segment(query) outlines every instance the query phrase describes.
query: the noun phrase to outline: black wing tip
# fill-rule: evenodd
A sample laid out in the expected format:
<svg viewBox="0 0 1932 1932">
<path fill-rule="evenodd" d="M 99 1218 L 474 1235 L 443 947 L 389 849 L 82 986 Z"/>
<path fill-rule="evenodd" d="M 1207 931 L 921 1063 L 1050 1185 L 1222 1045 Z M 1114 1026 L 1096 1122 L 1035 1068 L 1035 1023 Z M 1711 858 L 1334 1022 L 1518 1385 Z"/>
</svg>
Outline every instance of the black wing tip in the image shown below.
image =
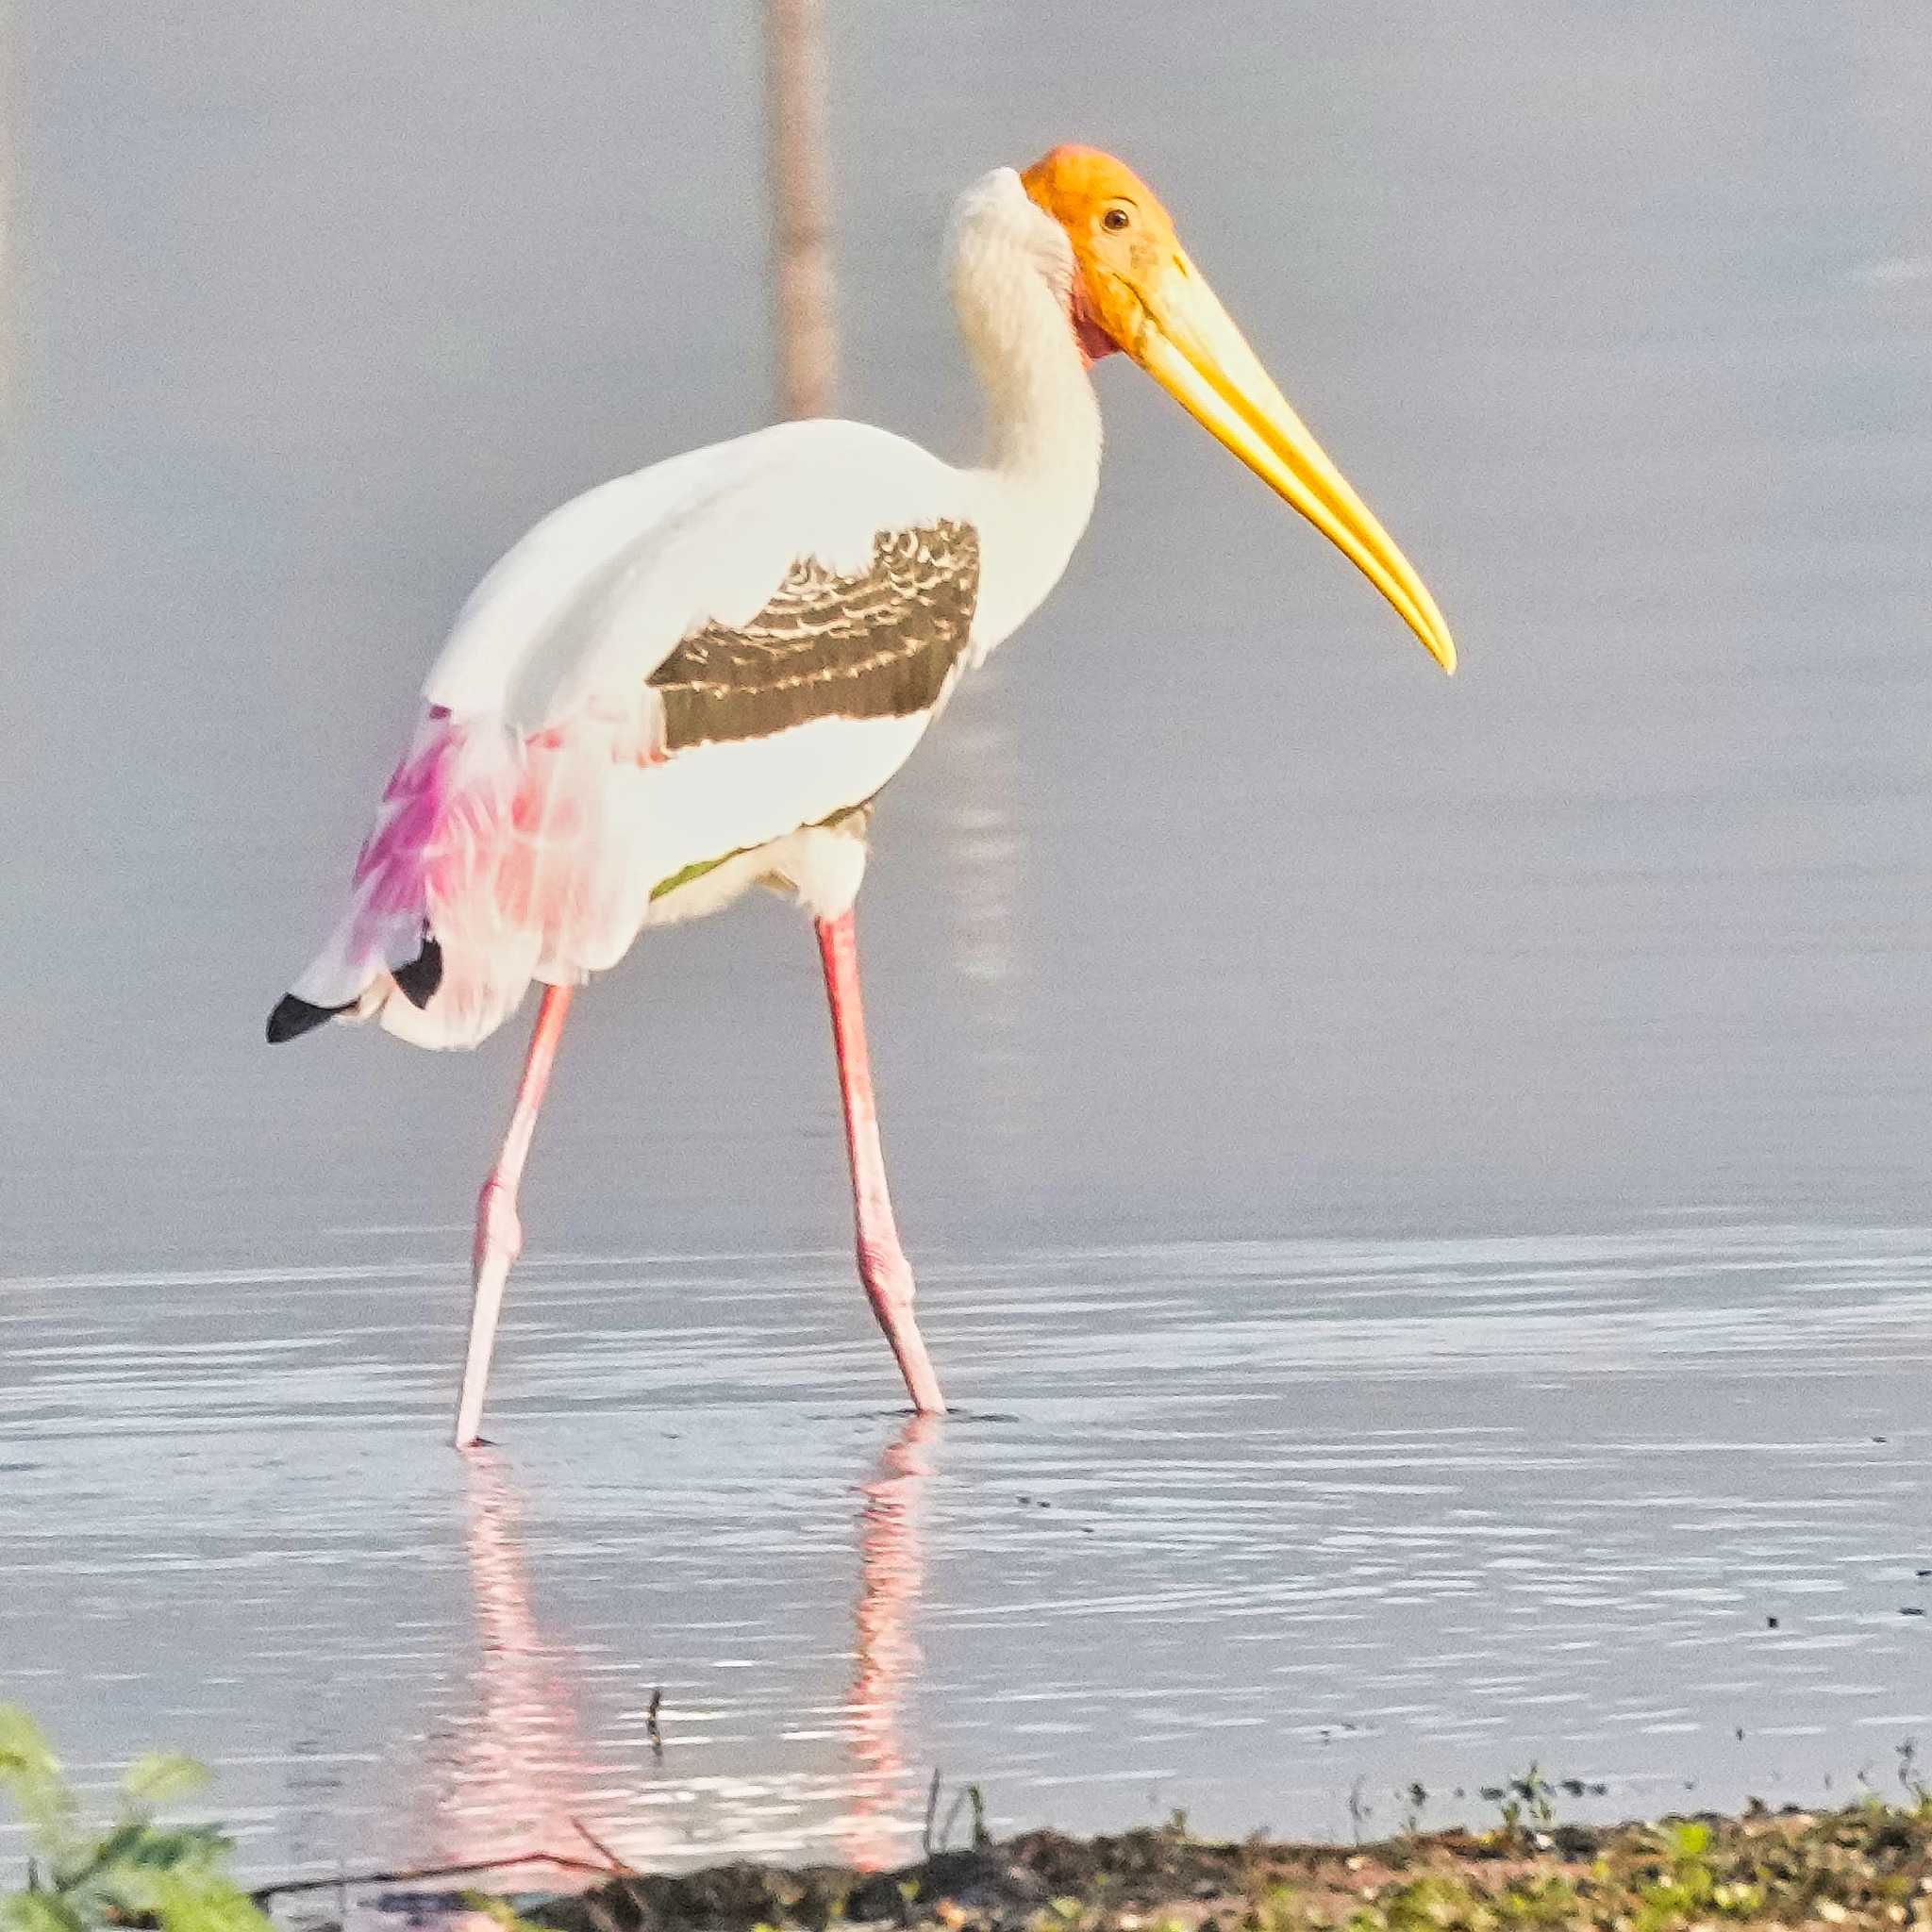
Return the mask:
<svg viewBox="0 0 1932 1932">
<path fill-rule="evenodd" d="M 290 992 L 280 1000 L 268 1018 L 265 1036 L 269 1044 L 277 1044 L 297 1038 L 323 1024 L 356 1003 L 329 1008 L 313 1005 Z"/>
<path fill-rule="evenodd" d="M 416 959 L 404 966 L 392 970 L 391 975 L 398 990 L 419 1010 L 425 1008 L 441 985 L 443 974 L 442 951 L 435 937 L 425 933 L 422 950 Z"/>
<path fill-rule="evenodd" d="M 318 1006 L 291 993 L 286 994 L 270 1013 L 265 1030 L 270 1045 L 296 1039 L 357 1006 L 356 1000 L 332 1007 Z M 422 1010 L 438 991 L 443 976 L 443 956 L 439 941 L 425 930 L 418 958 L 391 973 L 395 986 L 415 1008 Z"/>
</svg>

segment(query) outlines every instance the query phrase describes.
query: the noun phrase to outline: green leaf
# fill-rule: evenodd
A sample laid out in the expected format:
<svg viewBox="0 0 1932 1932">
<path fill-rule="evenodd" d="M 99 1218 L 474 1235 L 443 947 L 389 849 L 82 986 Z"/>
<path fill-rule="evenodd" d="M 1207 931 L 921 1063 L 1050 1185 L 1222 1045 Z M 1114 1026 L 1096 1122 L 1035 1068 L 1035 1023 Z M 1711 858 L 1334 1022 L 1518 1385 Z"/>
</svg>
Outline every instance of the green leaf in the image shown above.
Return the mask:
<svg viewBox="0 0 1932 1932">
<path fill-rule="evenodd" d="M 40 1848 L 53 1857 L 65 1851 L 77 1807 L 44 1734 L 21 1707 L 0 1704 L 0 1785 L 22 1816 Z"/>
<path fill-rule="evenodd" d="M 210 1774 L 200 1762 L 179 1754 L 155 1753 L 143 1757 L 131 1765 L 121 1781 L 121 1789 L 128 1803 L 145 1808 L 171 1805 L 207 1787 Z"/>
<path fill-rule="evenodd" d="M 122 1778 L 123 1816 L 118 1824 L 99 1832 L 83 1826 L 79 1803 L 38 1725 L 17 1707 L 0 1706 L 0 1792 L 10 1797 L 28 1824 L 32 1843 L 29 1871 L 42 1870 L 48 1886 L 0 1896 L 0 1932 L 92 1932 L 135 1922 L 155 1924 L 162 1932 L 275 1932 L 268 1918 L 228 1874 L 231 1840 L 215 1825 L 156 1826 L 151 1810 L 200 1788 L 207 1776 L 200 1766 L 179 1756 L 157 1754 L 140 1759 Z"/>
<path fill-rule="evenodd" d="M 119 1856 L 125 1867 L 190 1872 L 220 1871 L 232 1845 L 219 1826 L 202 1825 L 161 1827 L 138 1824 L 131 1827 L 137 1837 Z"/>
<path fill-rule="evenodd" d="M 0 1927 L 6 1932 L 87 1932 L 80 1914 L 70 1905 L 48 1892 L 19 1892 L 0 1896 Z"/>
<path fill-rule="evenodd" d="M 158 1921 L 163 1932 L 271 1932 L 271 1923 L 250 1896 L 222 1873 L 211 1871 L 173 1871 L 155 1874 L 143 1907 Z"/>
<path fill-rule="evenodd" d="M 130 1822 L 99 1838 L 80 1843 L 66 1860 L 55 1863 L 50 1874 L 56 1892 L 72 1895 L 108 1873 L 137 1850 L 146 1827 L 138 1822 Z"/>
<path fill-rule="evenodd" d="M 0 1705 L 0 1775 L 9 1779 L 23 1771 L 36 1769 L 42 1776 L 58 1776 L 58 1767 L 43 1732 L 23 1707 L 11 1705 Z"/>
<path fill-rule="evenodd" d="M 1710 1830 L 1708 1825 L 1701 1822 L 1688 1822 L 1676 1825 L 1672 1832 L 1673 1854 L 1679 1861 L 1700 1858 L 1707 1851 L 1710 1841 Z"/>
<path fill-rule="evenodd" d="M 538 1932 L 538 1928 L 520 1915 L 509 1901 L 498 1895 L 474 1890 L 466 1890 L 458 1894 L 464 1907 L 490 1919 L 506 1932 Z"/>
</svg>

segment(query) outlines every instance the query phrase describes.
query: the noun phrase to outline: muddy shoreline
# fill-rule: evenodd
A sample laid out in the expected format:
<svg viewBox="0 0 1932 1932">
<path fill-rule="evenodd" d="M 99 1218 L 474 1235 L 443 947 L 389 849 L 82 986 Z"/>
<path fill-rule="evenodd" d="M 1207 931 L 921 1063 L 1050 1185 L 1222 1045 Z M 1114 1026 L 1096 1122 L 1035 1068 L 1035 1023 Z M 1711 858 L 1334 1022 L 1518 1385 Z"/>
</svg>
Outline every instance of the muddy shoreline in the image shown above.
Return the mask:
<svg viewBox="0 0 1932 1932">
<path fill-rule="evenodd" d="M 1086 1840 L 1041 1829 L 972 1849 L 949 1850 L 884 1874 L 826 1864 L 786 1869 L 738 1862 L 672 1876 L 622 1872 L 569 1896 L 519 1900 L 515 1912 L 479 1893 L 465 1895 L 503 1923 L 577 1932 L 748 1932 L 762 1927 L 891 1926 L 913 1932 L 1421 1932 L 1559 1924 L 1642 1932 L 1709 1926 L 1932 1926 L 1932 1799 L 1898 1806 L 1871 1801 L 1834 1812 L 1747 1810 L 1591 1828 L 1524 1816 L 1488 1831 L 1415 1832 L 1360 1846 L 1200 1840 L 1181 1824 Z M 381 1906 L 420 1920 L 453 1903 L 448 1892 L 387 1894 Z"/>
</svg>

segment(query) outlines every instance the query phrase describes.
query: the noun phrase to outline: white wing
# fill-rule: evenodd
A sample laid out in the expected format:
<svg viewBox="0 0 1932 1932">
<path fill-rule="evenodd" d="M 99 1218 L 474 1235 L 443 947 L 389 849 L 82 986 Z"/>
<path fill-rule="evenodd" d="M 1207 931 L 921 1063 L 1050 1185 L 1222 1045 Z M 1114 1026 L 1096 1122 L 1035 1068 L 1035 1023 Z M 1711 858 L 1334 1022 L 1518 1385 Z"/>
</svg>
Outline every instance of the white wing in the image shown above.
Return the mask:
<svg viewBox="0 0 1932 1932">
<path fill-rule="evenodd" d="M 903 438 L 857 423 L 814 421 L 787 424 L 676 458 L 592 490 L 550 514 L 510 550 L 473 594 L 425 686 L 425 697 L 459 717 L 491 713 L 523 734 L 557 724 L 595 695 L 631 697 L 685 636 L 707 623 L 736 626 L 761 611 L 795 562 L 811 557 L 834 571 L 860 572 L 869 564 L 877 533 L 970 512 L 971 480 Z"/>
<path fill-rule="evenodd" d="M 475 1045 L 512 1011 L 533 976 L 565 984 L 615 962 L 671 880 L 865 803 L 910 754 L 934 708 L 886 716 L 826 715 L 755 737 L 696 742 L 664 756 L 664 698 L 648 679 L 692 632 L 748 625 L 808 558 L 838 576 L 866 576 L 881 535 L 973 521 L 974 481 L 898 437 L 848 422 L 790 424 L 688 455 L 592 490 L 546 518 L 508 554 L 473 595 L 424 687 L 425 708 L 358 861 L 349 906 L 330 942 L 292 989 L 293 1006 L 314 1018 L 348 1008 L 424 1045 Z"/>
</svg>

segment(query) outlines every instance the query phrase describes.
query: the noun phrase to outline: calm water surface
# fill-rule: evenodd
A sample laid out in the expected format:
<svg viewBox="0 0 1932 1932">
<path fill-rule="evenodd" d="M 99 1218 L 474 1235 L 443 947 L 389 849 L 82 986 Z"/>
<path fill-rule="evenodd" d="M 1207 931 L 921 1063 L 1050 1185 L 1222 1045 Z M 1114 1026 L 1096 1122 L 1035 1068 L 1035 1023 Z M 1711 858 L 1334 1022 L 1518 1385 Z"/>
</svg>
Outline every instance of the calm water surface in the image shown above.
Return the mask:
<svg viewBox="0 0 1932 1932">
<path fill-rule="evenodd" d="M 1481 1808 L 1472 1787 L 1528 1763 L 1608 1787 L 1578 1808 L 1600 1811 L 1889 1781 L 1898 1741 L 1932 1729 L 1924 1478 L 1932 1236 L 1786 1228 L 1565 1240 L 1241 1242 L 946 1257 L 926 1269 L 932 1327 L 963 1408 L 941 1423 L 886 1414 L 875 1342 L 852 1321 L 839 1257 L 551 1256 L 529 1270 L 488 1452 L 464 1459 L 440 1445 L 460 1281 L 444 1258 L 350 1260 L 437 1247 L 419 1237 L 331 1244 L 344 1258 L 298 1270 L 52 1277 L 8 1285 L 9 1487 L 34 1506 L 7 1534 L 8 1678 L 105 1766 L 155 1732 L 216 1743 L 253 1862 L 281 1866 L 580 1846 L 573 1818 L 640 1861 L 748 1852 L 889 1858 L 915 1844 L 931 1769 L 982 1782 L 998 1821 L 1100 1826 L 1187 1809 L 1221 1827 L 1345 1831 L 1350 1790 L 1392 1829 L 1396 1785 L 1420 1778 L 1444 1818 Z M 80 1327 L 74 1307 L 120 1296 L 137 1307 Z M 139 1302 L 172 1307 L 165 1338 Z"/>
<path fill-rule="evenodd" d="M 256 1871 L 572 1846 L 576 1818 L 637 1860 L 908 1850 L 932 1771 L 984 1786 L 996 1823 L 1108 1826 L 1185 1808 L 1213 1829 L 1392 1827 L 1411 1778 L 1445 1819 L 1527 1762 L 1591 1783 L 1576 1812 L 1842 1791 L 1932 1729 L 1929 1138 L 1928 612 L 1932 612 L 1932 20 L 1918 0 L 1312 8 L 1232 5 L 1201 32 L 1173 8 L 835 8 L 851 407 L 963 454 L 974 411 L 931 263 L 958 184 L 1070 136 L 1119 147 L 1163 187 L 1194 255 L 1450 612 L 1467 670 L 1446 685 L 1357 580 L 1125 367 L 1101 371 L 1112 451 L 1094 527 L 1057 600 L 961 701 L 884 806 L 863 917 L 887 1134 L 931 1338 L 960 1414 L 912 1428 L 845 1261 L 842 1162 L 813 957 L 794 913 L 764 904 L 650 944 L 581 1004 L 538 1147 L 485 1456 L 443 1447 L 475 1188 L 500 1129 L 519 1044 L 441 1058 L 340 1032 L 270 1056 L 259 1022 L 321 930 L 441 626 L 488 562 L 544 508 L 599 478 L 757 421 L 765 400 L 753 9 L 103 4 L 29 0 L 17 16 L 21 215 L 13 490 L 6 531 L 7 1121 L 0 1312 L 0 1694 L 31 1704 L 91 1781 L 158 1743 L 206 1756 Z"/>
</svg>

